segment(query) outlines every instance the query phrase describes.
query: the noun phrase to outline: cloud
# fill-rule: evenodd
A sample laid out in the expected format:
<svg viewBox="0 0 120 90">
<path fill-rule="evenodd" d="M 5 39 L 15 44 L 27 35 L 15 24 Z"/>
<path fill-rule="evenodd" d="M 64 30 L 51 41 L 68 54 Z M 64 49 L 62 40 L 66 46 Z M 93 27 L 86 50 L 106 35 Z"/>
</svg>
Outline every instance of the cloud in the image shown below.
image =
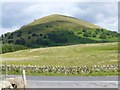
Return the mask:
<svg viewBox="0 0 120 90">
<path fill-rule="evenodd" d="M 45 0 L 42 2 L 37 3 L 35 2 L 10 2 L 3 3 L 2 14 L 3 14 L 2 18 L 3 20 L 3 24 L 2 22 L 4 32 L 11 31 L 12 29 L 16 30 L 15 29 L 20 27 L 28 23 L 29 23 L 35 19 L 42 18 L 40 17 L 46 16 L 52 14 L 56 14 L 54 13 L 61 14 L 71 16 L 87 21 L 105 28 L 108 29 L 112 30 L 117 31 L 117 12 L 117 4 L 115 1 L 114 3 L 108 2 L 73 2 L 66 2 L 62 1 L 58 2 L 44 2 Z"/>
<path fill-rule="evenodd" d="M 8 32 L 12 32 L 19 29 L 21 27 L 13 26 L 15 27 L 7 28 L 0 28 L 0 35 L 5 33 Z"/>
<path fill-rule="evenodd" d="M 17 3 L 13 2 L 15 3 L 4 3 L 3 6 L 3 27 L 5 27 L 9 28 L 14 26 L 18 26 L 18 25 L 20 26 L 24 24 L 26 24 L 34 20 L 34 19 L 42 17 L 48 15 L 56 13 L 61 14 L 72 16 L 72 14 L 76 8 L 74 5 L 74 3 L 67 3 L 59 2 L 61 3 L 56 2 L 52 3 L 27 3 L 29 2 L 25 3 Z"/>
<path fill-rule="evenodd" d="M 25 21 L 29 21 L 30 15 L 24 13 L 23 10 L 29 6 L 31 5 L 28 3 L 3 3 L 2 14 L 2 20 L 3 22 L 2 23 L 3 27 L 9 28 L 14 26 L 18 26 L 19 24 L 19 26 L 25 23 L 27 22 Z"/>
<path fill-rule="evenodd" d="M 2 27 L 2 3 L 0 3 L 0 27 Z"/>
<path fill-rule="evenodd" d="M 51 14 L 58 13 L 62 14 L 62 13 L 67 15 L 71 15 L 72 14 L 75 7 L 74 8 L 74 3 L 68 3 L 58 2 L 60 3 L 56 2 L 52 3 L 51 2 L 49 3 L 38 3 L 31 6 L 30 6 L 23 11 L 26 13 L 27 13 L 31 14 L 36 13 L 34 17 L 39 17 L 37 18 Z"/>
<path fill-rule="evenodd" d="M 110 3 L 107 2 L 103 3 L 98 2 L 100 3 L 96 2 L 97 3 L 90 2 L 92 3 L 78 3 L 78 8 L 82 8 L 82 12 L 78 10 L 78 12 L 74 13 L 74 16 L 78 18 L 80 18 L 84 20 L 88 21 L 94 24 L 98 25 L 102 27 L 113 31 L 117 31 L 118 29 L 118 7 L 117 3 L 113 2 L 115 3 L 108 2 Z"/>
<path fill-rule="evenodd" d="M 61 0 L 58 2 L 119 2 L 119 0 Z M 56 0 L 1 0 L 0 2 L 56 2 Z"/>
</svg>

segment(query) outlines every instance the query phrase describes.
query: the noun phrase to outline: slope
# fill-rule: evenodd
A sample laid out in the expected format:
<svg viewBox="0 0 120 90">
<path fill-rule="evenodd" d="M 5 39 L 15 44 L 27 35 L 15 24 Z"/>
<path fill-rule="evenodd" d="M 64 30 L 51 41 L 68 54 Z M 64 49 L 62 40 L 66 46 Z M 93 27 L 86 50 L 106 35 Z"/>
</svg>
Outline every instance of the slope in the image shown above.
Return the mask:
<svg viewBox="0 0 120 90">
<path fill-rule="evenodd" d="M 117 32 L 109 31 L 105 29 L 101 28 L 100 27 L 82 20 L 67 16 L 55 14 L 56 15 L 52 15 L 41 18 L 37 20 L 34 20 L 33 22 L 23 26 L 18 30 L 14 31 L 16 32 L 7 33 L 3 35 L 2 36 L 3 43 L 10 43 L 14 44 L 23 45 L 34 48 L 39 47 L 47 47 L 52 46 L 65 45 L 63 46 L 68 45 L 90 43 L 107 42 L 116 41 L 118 40 L 118 36 L 119 34 Z"/>
</svg>

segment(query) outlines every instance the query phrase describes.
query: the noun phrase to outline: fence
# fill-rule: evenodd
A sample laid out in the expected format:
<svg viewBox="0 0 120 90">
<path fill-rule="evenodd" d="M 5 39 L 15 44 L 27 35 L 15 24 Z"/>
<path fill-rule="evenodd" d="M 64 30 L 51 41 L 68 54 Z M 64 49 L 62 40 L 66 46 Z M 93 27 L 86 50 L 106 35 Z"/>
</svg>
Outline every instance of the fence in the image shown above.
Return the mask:
<svg viewBox="0 0 120 90">
<path fill-rule="evenodd" d="M 26 66 L 22 65 L 6 65 L 8 66 L 4 65 L 1 65 L 3 73 L 5 70 L 6 72 L 6 67 L 7 69 L 7 71 L 10 72 L 17 73 L 22 72 L 23 68 L 25 69 L 26 73 L 35 73 L 33 72 L 38 73 L 54 73 L 69 74 L 88 74 L 93 72 L 97 72 L 101 71 L 106 72 L 110 71 L 113 72 L 118 72 L 118 69 L 119 65 L 117 64 L 113 65 L 106 65 L 98 66 L 100 65 L 95 65 L 91 67 L 83 66 L 34 66 L 30 65 Z"/>
</svg>

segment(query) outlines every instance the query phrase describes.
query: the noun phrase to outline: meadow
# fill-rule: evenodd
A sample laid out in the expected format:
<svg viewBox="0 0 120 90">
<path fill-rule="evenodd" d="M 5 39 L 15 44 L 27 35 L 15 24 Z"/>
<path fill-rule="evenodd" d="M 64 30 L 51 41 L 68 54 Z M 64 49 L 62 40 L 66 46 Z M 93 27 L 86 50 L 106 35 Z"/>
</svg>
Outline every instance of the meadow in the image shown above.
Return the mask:
<svg viewBox="0 0 120 90">
<path fill-rule="evenodd" d="M 27 74 L 30 75 L 43 75 L 52 76 L 56 75 L 59 76 L 63 75 L 62 76 L 66 75 L 70 76 L 75 75 L 79 76 L 82 75 L 90 75 L 94 76 L 99 75 L 118 75 L 117 71 L 117 67 L 116 66 L 114 70 L 114 65 L 117 65 L 118 63 L 118 43 L 116 42 L 112 43 L 107 43 L 89 44 L 82 44 L 66 46 L 61 46 L 53 47 L 41 48 L 22 50 L 18 51 L 9 53 L 1 54 L 2 58 L 2 62 L 4 66 L 5 61 L 7 61 L 7 64 L 10 65 L 14 65 L 18 66 L 20 65 L 27 66 L 42 67 L 42 66 L 46 68 L 47 67 L 85 67 L 87 71 L 87 69 L 86 67 L 90 68 L 95 66 L 100 67 L 106 65 L 107 69 L 106 69 L 105 73 L 104 70 L 100 71 L 101 69 L 99 71 L 90 73 L 82 74 L 81 73 L 75 74 L 77 73 L 71 74 L 58 73 L 46 72 L 39 72 L 29 73 L 32 71 L 27 70 Z M 110 68 L 113 67 L 111 70 L 112 71 L 109 71 L 109 67 L 107 65 L 111 65 Z M 17 74 L 15 71 L 14 74 Z M 97 69 L 98 68 L 94 69 L 97 70 Z M 103 67 L 102 69 L 104 69 Z"/>
<path fill-rule="evenodd" d="M 85 66 L 83 65 L 89 66 L 96 65 L 117 64 L 118 62 L 118 44 L 117 42 L 115 43 L 109 43 L 91 44 L 83 44 L 67 46 L 59 46 L 55 47 L 41 48 L 32 49 L 22 50 L 14 52 L 3 54 L 1 54 L 3 63 L 5 62 L 3 61 L 7 61 L 10 66 L 11 64 L 18 65 L 42 65 L 61 66 Z"/>
</svg>

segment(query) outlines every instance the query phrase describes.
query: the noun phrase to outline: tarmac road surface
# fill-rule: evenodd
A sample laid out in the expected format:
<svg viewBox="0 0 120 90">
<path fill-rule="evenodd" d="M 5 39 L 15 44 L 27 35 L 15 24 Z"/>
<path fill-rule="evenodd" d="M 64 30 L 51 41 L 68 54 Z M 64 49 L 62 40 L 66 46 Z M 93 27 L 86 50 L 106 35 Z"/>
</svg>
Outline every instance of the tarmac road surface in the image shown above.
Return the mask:
<svg viewBox="0 0 120 90">
<path fill-rule="evenodd" d="M 118 88 L 118 76 L 87 76 L 73 77 L 55 76 L 26 76 L 27 80 L 27 87 L 30 88 Z M 17 77 L 17 75 L 9 75 L 8 77 L 15 78 L 13 77 Z"/>
</svg>

